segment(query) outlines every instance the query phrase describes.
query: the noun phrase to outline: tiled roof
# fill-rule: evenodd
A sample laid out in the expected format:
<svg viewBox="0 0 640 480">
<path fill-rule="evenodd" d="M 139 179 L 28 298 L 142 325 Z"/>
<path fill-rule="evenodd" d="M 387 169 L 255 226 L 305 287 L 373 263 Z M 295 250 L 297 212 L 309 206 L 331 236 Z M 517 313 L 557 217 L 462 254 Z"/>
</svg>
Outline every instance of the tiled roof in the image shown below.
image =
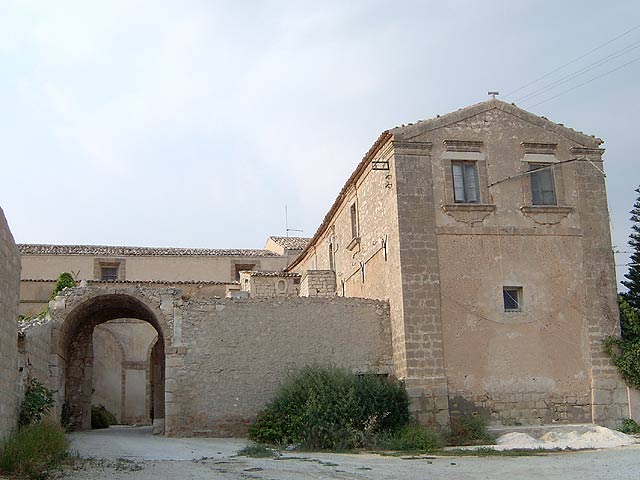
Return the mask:
<svg viewBox="0 0 640 480">
<path fill-rule="evenodd" d="M 90 279 L 86 282 L 93 284 L 144 284 L 179 285 L 237 285 L 240 283 L 236 281 L 211 281 L 189 280 L 168 281 L 162 280 L 112 280 L 108 281 L 100 280 L 94 280 Z M 58 279 L 38 279 L 29 278 L 25 279 L 21 279 L 21 282 L 56 282 Z"/>
<path fill-rule="evenodd" d="M 103 256 L 191 256 L 210 257 L 214 256 L 251 257 L 278 257 L 279 255 L 268 250 L 260 249 L 218 249 L 184 248 L 140 247 L 114 246 L 86 245 L 57 245 L 35 244 L 19 244 L 18 247 L 22 255 L 80 255 Z"/>
<path fill-rule="evenodd" d="M 301 274 L 295 272 L 273 271 L 250 271 L 250 276 L 254 277 L 292 277 L 296 278 L 301 276 Z"/>
<path fill-rule="evenodd" d="M 270 236 L 269 238 L 279 245 L 288 250 L 301 250 L 305 248 L 312 238 L 308 237 L 290 237 Z"/>
</svg>

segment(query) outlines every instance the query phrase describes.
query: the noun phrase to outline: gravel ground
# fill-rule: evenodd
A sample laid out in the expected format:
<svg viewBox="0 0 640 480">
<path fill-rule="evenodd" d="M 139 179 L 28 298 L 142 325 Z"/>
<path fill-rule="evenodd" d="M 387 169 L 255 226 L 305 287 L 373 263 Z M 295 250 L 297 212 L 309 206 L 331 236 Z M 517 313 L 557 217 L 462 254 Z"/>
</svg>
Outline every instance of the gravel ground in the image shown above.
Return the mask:
<svg viewBox="0 0 640 480">
<path fill-rule="evenodd" d="M 65 469 L 57 478 L 63 479 L 94 480 L 110 479 L 145 480 L 180 479 L 206 480 L 225 479 L 281 479 L 285 480 L 356 479 L 422 480 L 427 479 L 477 479 L 516 478 L 520 480 L 555 478 L 569 479 L 640 479 L 640 445 L 604 450 L 546 454 L 539 456 L 507 457 L 389 457 L 367 454 L 287 453 L 276 459 L 236 457 L 237 450 L 248 443 L 243 439 L 179 439 L 151 436 L 146 428 L 113 427 L 107 430 L 71 434 L 72 448 L 85 460 Z"/>
</svg>

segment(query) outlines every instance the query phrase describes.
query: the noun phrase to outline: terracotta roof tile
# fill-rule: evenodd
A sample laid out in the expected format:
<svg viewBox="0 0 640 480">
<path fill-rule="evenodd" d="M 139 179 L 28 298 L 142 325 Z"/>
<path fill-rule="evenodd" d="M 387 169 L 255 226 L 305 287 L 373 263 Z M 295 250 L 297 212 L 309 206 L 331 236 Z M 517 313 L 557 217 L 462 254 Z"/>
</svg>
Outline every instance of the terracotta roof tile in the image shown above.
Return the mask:
<svg viewBox="0 0 640 480">
<path fill-rule="evenodd" d="M 145 247 L 112 246 L 90 245 L 58 245 L 36 244 L 19 244 L 18 247 L 22 255 L 81 255 L 104 256 L 192 256 L 209 257 L 216 256 L 249 257 L 278 257 L 281 256 L 268 250 L 260 249 L 218 249 Z"/>
<path fill-rule="evenodd" d="M 301 250 L 305 248 L 312 238 L 308 237 L 290 237 L 270 236 L 269 238 L 279 245 L 288 250 Z"/>
</svg>

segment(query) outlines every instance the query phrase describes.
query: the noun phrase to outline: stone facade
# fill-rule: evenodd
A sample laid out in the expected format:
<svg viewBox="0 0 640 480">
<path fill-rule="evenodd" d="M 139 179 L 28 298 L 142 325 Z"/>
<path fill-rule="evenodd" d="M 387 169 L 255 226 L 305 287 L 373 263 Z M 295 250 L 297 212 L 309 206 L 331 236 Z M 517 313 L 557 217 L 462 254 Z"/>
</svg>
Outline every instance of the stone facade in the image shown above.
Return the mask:
<svg viewBox="0 0 640 480">
<path fill-rule="evenodd" d="M 422 422 L 447 425 L 450 415 L 480 412 L 497 424 L 536 424 L 554 422 L 591 422 L 615 425 L 628 414 L 626 388 L 602 350 L 602 338 L 619 334 L 609 223 L 599 139 L 571 130 L 496 99 L 446 115 L 384 132 L 351 176 L 311 242 L 289 269 L 301 273 L 322 268 L 335 270 L 338 294 L 389 300 L 395 373 L 406 380 L 415 413 Z M 541 201 L 530 168 L 544 168 L 548 197 Z M 505 294 L 517 295 L 517 308 L 507 308 Z"/>
<path fill-rule="evenodd" d="M 152 402 L 155 423 L 161 419 L 168 435 L 193 435 L 222 436 L 243 434 L 258 412 L 272 396 L 279 383 L 289 372 L 310 364 L 331 364 L 357 371 L 376 371 L 384 375 L 391 372 L 391 346 L 388 305 L 381 301 L 365 299 L 327 298 L 266 298 L 232 299 L 184 298 L 180 290 L 114 284 L 110 287 L 90 286 L 70 289 L 50 303 L 50 315 L 42 324 L 32 327 L 41 333 L 47 328 L 43 343 L 32 342 L 24 346 L 24 355 L 30 359 L 48 358 L 47 369 L 34 368 L 32 374 L 57 391 L 57 415 L 64 400 L 71 406 L 73 424 L 81 428 L 88 428 L 90 405 L 95 402 L 95 387 L 109 379 L 103 376 L 98 383 L 95 378 L 101 369 L 94 357 L 93 342 L 119 326 L 112 321 L 121 318 L 135 318 L 152 326 L 158 336 L 156 344 L 162 350 L 152 358 L 148 372 L 141 369 L 141 375 L 154 376 L 148 388 L 153 389 Z M 115 354 L 127 357 L 127 346 Z M 290 339 L 295 331 L 295 342 Z"/>
<path fill-rule="evenodd" d="M 0 439 L 7 435 L 16 425 L 17 420 L 18 398 L 17 332 L 20 268 L 20 257 L 2 210 L 0 208 Z"/>
<path fill-rule="evenodd" d="M 330 270 L 307 270 L 302 276 L 300 291 L 300 296 L 305 297 L 333 297 L 336 293 L 335 273 Z"/>
</svg>

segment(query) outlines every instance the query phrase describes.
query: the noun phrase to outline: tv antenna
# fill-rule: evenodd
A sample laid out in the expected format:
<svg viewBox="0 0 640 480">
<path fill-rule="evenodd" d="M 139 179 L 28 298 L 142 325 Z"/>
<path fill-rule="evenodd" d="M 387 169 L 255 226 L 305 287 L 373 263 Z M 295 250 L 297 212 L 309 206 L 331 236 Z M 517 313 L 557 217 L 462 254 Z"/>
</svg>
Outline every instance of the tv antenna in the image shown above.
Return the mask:
<svg viewBox="0 0 640 480">
<path fill-rule="evenodd" d="M 285 229 L 287 239 L 289 236 L 289 232 L 298 232 L 302 233 L 304 231 L 300 229 L 293 229 L 288 227 L 288 212 L 287 205 L 285 205 Z"/>
<path fill-rule="evenodd" d="M 498 94 L 499 96 L 499 91 L 489 91 L 488 94 L 489 95 L 493 98 L 491 99 L 495 99 Z"/>
</svg>

